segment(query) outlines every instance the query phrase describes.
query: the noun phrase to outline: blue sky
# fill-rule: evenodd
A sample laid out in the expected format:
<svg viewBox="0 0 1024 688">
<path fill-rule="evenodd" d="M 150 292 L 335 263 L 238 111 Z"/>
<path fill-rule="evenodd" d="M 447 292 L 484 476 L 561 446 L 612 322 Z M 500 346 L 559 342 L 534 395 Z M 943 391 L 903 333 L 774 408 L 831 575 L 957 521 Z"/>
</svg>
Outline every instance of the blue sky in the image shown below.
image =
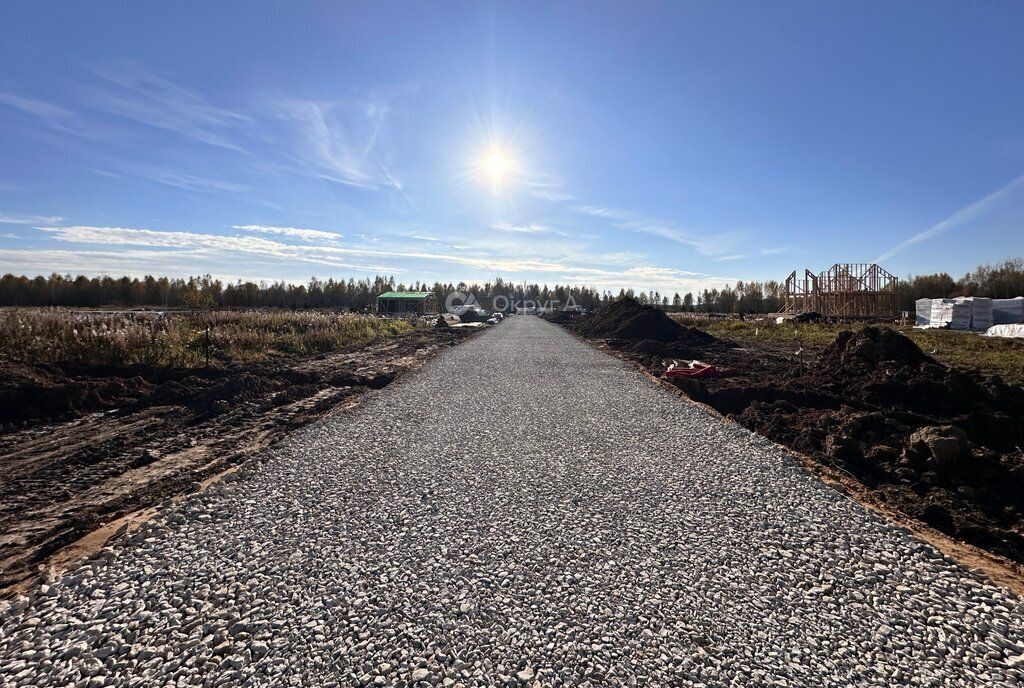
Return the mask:
<svg viewBox="0 0 1024 688">
<path fill-rule="evenodd" d="M 0 272 L 200 275 L 264 280 L 392 274 L 400 281 L 512 279 L 686 292 L 739 279 L 783 279 L 789 270 L 877 260 L 900 276 L 943 270 L 959 275 L 978 264 L 1024 253 L 1024 5 L 1018 2 L 620 2 L 244 3 L 9 2 L 0 9 Z"/>
</svg>

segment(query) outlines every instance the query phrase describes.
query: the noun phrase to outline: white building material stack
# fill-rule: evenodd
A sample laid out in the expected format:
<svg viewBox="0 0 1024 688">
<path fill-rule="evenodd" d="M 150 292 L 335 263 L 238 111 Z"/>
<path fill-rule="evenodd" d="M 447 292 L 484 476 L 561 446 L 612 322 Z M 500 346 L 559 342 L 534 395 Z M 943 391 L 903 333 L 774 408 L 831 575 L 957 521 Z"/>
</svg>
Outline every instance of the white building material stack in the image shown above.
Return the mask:
<svg viewBox="0 0 1024 688">
<path fill-rule="evenodd" d="M 993 314 L 992 299 L 985 297 L 973 297 L 970 299 L 972 306 L 971 325 L 971 329 L 985 331 L 993 325 Z"/>
<path fill-rule="evenodd" d="M 915 301 L 915 326 L 929 326 L 931 323 L 932 299 L 928 298 L 922 298 Z"/>
<path fill-rule="evenodd" d="M 1024 323 L 1024 297 L 1017 297 L 1009 299 L 993 299 L 992 303 L 993 309 L 993 324 L 1011 324 Z"/>
<path fill-rule="evenodd" d="M 960 297 L 951 299 L 918 299 L 915 303 L 915 326 L 926 328 L 946 328 L 960 330 L 986 331 L 994 325 L 1024 323 L 1024 296 L 1011 299 L 993 299 L 986 297 Z"/>
<path fill-rule="evenodd" d="M 949 325 L 950 329 L 959 330 L 969 330 L 971 327 L 972 305 L 970 299 L 962 298 L 952 299 L 951 308 L 951 316 Z"/>
<path fill-rule="evenodd" d="M 938 328 L 945 327 L 949 325 L 952 319 L 953 311 L 953 301 L 950 299 L 931 299 L 930 327 Z"/>
</svg>

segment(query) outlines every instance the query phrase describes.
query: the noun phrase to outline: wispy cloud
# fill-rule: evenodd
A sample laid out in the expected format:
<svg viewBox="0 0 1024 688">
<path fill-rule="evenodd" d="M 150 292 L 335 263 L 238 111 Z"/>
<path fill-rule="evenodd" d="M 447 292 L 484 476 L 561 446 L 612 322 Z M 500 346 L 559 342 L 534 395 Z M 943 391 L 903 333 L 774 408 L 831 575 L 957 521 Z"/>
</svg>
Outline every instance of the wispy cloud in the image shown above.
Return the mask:
<svg viewBox="0 0 1024 688">
<path fill-rule="evenodd" d="M 147 275 L 177 275 L 210 274 L 227 281 L 247 280 L 272 282 L 281 279 L 278 267 L 261 264 L 227 263 L 217 253 L 201 250 L 171 250 L 121 249 L 114 250 L 10 249 L 0 248 L 0 262 L 7 270 L 28 275 L 57 273 L 129 275 L 142 278 Z M 304 282 L 308 277 L 298 273 L 294 281 Z"/>
<path fill-rule="evenodd" d="M 621 213 L 599 206 L 581 205 L 576 207 L 576 210 L 581 213 L 595 217 L 608 218 L 619 218 L 624 219 Z"/>
<path fill-rule="evenodd" d="M 113 115 L 130 119 L 149 126 L 173 132 L 207 144 L 240 152 L 246 152 L 233 135 L 237 128 L 252 122 L 250 117 L 212 104 L 202 95 L 186 88 L 133 62 L 124 62 L 117 65 L 94 69 L 95 74 L 101 78 L 100 84 L 91 86 L 84 92 L 84 100 L 92 107 Z"/>
<path fill-rule="evenodd" d="M 749 238 L 749 232 L 733 231 L 724 232 L 718 231 L 695 231 L 683 229 L 675 223 L 633 212 L 601 206 L 581 205 L 573 208 L 578 213 L 592 217 L 608 220 L 617 228 L 627 231 L 655 236 L 693 248 L 700 254 L 708 256 L 717 256 L 723 254 L 736 247 Z"/>
<path fill-rule="evenodd" d="M 113 172 L 93 167 L 86 166 L 82 168 L 89 172 L 97 175 L 106 177 L 111 178 L 118 179 L 123 177 L 124 175 Z"/>
<path fill-rule="evenodd" d="M 250 232 L 285 236 L 297 238 L 306 241 L 311 241 L 322 240 L 334 242 L 344 237 L 341 234 L 324 230 L 301 228 L 273 226 L 259 225 L 233 225 L 232 228 Z"/>
<path fill-rule="evenodd" d="M 913 236 L 878 256 L 874 262 L 879 263 L 893 257 L 909 247 L 925 241 L 953 228 L 964 225 L 980 217 L 994 209 L 1015 191 L 1024 187 L 1024 175 L 1021 175 L 989 195 L 959 210 L 948 218 Z"/>
<path fill-rule="evenodd" d="M 54 239 L 66 243 L 175 249 L 196 249 L 219 253 L 225 261 L 237 262 L 243 254 L 293 263 L 310 263 L 369 272 L 406 272 L 420 270 L 425 263 L 439 263 L 489 271 L 492 275 L 516 273 L 539 274 L 558 274 L 581 267 L 578 263 L 565 259 L 506 252 L 497 253 L 492 246 L 467 246 L 460 252 L 408 250 L 331 245 L 292 245 L 255 236 L 228 236 L 178 231 L 162 231 L 149 229 L 87 226 L 67 226 L 63 227 L 38 227 Z M 408 262 L 409 267 L 379 264 L 377 260 Z M 601 262 L 601 257 L 582 256 L 575 259 Z"/>
<path fill-rule="evenodd" d="M 12 239 L 16 239 L 20 238 L 18 234 L 12 233 L 3 233 L 5 234 L 0 234 L 0 237 L 5 238 Z"/>
<path fill-rule="evenodd" d="M 713 258 L 716 262 L 733 261 L 752 258 L 785 254 L 793 252 L 794 248 L 791 246 L 781 246 L 779 247 L 773 247 L 761 248 L 754 252 L 750 253 L 740 253 L 718 256 Z"/>
<path fill-rule="evenodd" d="M 32 117 L 23 124 L 26 132 L 61 148 L 73 148 L 90 161 L 82 166 L 97 175 L 134 177 L 191 192 L 246 194 L 256 200 L 252 187 L 289 178 L 316 178 L 351 187 L 392 193 L 392 205 L 406 212 L 417 207 L 391 166 L 386 133 L 392 107 L 390 96 L 373 93 L 350 101 L 316 101 L 277 96 L 270 103 L 224 106 L 222 98 L 183 86 L 168 75 L 158 73 L 130 60 L 92 67 L 91 77 L 80 81 L 73 108 L 11 92 L 0 92 L 0 109 L 12 108 Z M 158 131 L 170 132 L 203 145 L 149 147 L 149 155 L 139 157 L 137 146 Z M 106 144 L 100 154 L 88 144 L 97 140 Z M 246 154 L 242 157 L 226 156 L 217 148 Z M 269 198 L 253 201 L 268 206 Z"/>
<path fill-rule="evenodd" d="M 132 165 L 125 165 L 124 172 L 133 176 L 153 182 L 193 192 L 208 192 L 213 191 L 240 194 L 246 194 L 252 191 L 250 187 L 243 184 L 191 174 L 168 167 L 160 167 L 149 165 Z"/>
<path fill-rule="evenodd" d="M 734 248 L 749 238 L 747 232 L 720 232 L 712 231 L 700 232 L 684 230 L 670 223 L 658 219 L 642 218 L 619 221 L 616 226 L 623 230 L 653 235 L 677 243 L 691 247 L 702 255 L 711 256 L 719 255 Z"/>
<path fill-rule="evenodd" d="M 64 219 L 62 217 L 31 215 L 18 213 L 0 212 L 0 224 L 38 225 L 39 224 L 51 224 L 60 222 Z"/>
<path fill-rule="evenodd" d="M 574 196 L 567 192 L 564 188 L 562 183 L 552 178 L 531 178 L 520 180 L 527 192 L 536 197 L 553 202 L 565 202 L 574 200 Z"/>
<path fill-rule="evenodd" d="M 733 278 L 647 264 L 643 256 L 630 253 L 593 254 L 572 242 L 548 238 L 536 242 L 495 242 L 493 237 L 463 245 L 457 250 L 418 249 L 398 241 L 350 246 L 333 240 L 341 236 L 322 230 L 266 225 L 232 225 L 244 234 L 231 236 L 194 232 L 94 226 L 40 226 L 53 241 L 76 245 L 75 250 L 34 249 L 0 250 L 0 261 L 22 271 L 104 271 L 131 274 L 141 271 L 185 275 L 201 270 L 220 276 L 243 274 L 274 274 L 294 280 L 312 265 L 359 274 L 405 274 L 482 281 L 501 275 L 511 278 L 590 285 L 602 289 L 660 290 L 665 295 L 722 286 Z M 302 238 L 300 245 L 267 237 Z M 435 237 L 420 235 L 425 241 Z"/>
<path fill-rule="evenodd" d="M 348 186 L 370 190 L 378 190 L 379 186 L 375 184 L 364 182 L 355 181 L 351 179 L 345 179 L 334 176 L 323 174 L 319 174 L 317 177 L 324 180 Z"/>
<path fill-rule="evenodd" d="M 18 109 L 25 113 L 41 118 L 51 120 L 71 116 L 72 113 L 67 109 L 42 101 L 13 94 L 0 92 L 0 102 Z"/>
<path fill-rule="evenodd" d="M 676 293 L 698 292 L 705 289 L 720 288 L 724 285 L 736 281 L 736 277 L 710 275 L 701 273 L 655 266 L 638 266 L 620 270 L 595 269 L 583 268 L 565 272 L 558 278 L 572 284 L 585 284 L 601 289 L 616 291 L 620 289 L 632 289 L 636 291 L 658 290 L 670 298 Z"/>
<path fill-rule="evenodd" d="M 84 116 L 81 112 L 48 102 L 11 93 L 0 93 L 0 105 L 7 105 L 13 107 L 30 116 L 30 125 L 26 130 L 31 135 L 67 149 L 72 147 L 72 141 L 97 141 L 117 147 L 125 144 L 126 137 L 123 131 L 93 117 Z M 52 134 L 59 134 L 59 138 L 54 139 Z"/>
<path fill-rule="evenodd" d="M 399 268 L 384 265 L 359 263 L 341 259 L 339 250 L 321 246 L 316 250 L 303 246 L 296 246 L 253 236 L 227 236 L 177 231 L 163 231 L 135 228 L 80 226 L 61 227 L 38 227 L 43 231 L 49 233 L 55 240 L 69 243 L 111 246 L 140 246 L 152 248 L 185 249 L 198 249 L 219 254 L 226 262 L 237 262 L 242 254 L 281 261 L 316 264 L 365 272 L 399 272 Z"/>
<path fill-rule="evenodd" d="M 323 179 L 351 186 L 373 190 L 384 189 L 402 190 L 402 184 L 390 171 L 380 155 L 379 144 L 389 110 L 387 102 L 373 98 L 362 104 L 341 103 L 282 98 L 277 101 L 276 106 L 281 118 L 291 126 L 297 135 L 300 155 L 306 163 L 322 171 L 317 175 Z"/>
<path fill-rule="evenodd" d="M 496 223 L 491 225 L 493 229 L 515 233 L 533 234 L 549 231 L 549 228 L 543 225 L 532 223 L 518 225 L 510 223 Z"/>
</svg>

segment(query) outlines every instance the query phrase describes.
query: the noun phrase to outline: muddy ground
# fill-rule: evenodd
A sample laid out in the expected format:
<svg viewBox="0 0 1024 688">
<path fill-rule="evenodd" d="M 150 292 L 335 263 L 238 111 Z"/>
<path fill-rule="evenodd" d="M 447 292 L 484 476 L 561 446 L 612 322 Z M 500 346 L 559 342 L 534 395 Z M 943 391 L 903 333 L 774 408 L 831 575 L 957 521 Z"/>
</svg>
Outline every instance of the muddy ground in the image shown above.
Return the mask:
<svg viewBox="0 0 1024 688">
<path fill-rule="evenodd" d="M 1024 556 L 1024 388 L 974 370 L 950 368 L 931 359 L 915 343 L 892 329 L 872 326 L 856 333 L 842 331 L 832 343 L 798 352 L 769 347 L 739 346 L 690 327 L 677 326 L 660 311 L 626 300 L 585 318 L 554 317 L 564 325 L 660 377 L 673 360 L 698 360 L 740 369 L 737 376 L 696 380 L 678 379 L 673 383 L 693 400 L 705 403 L 744 426 L 794 450 L 830 471 L 839 471 L 866 488 L 873 500 L 960 540 L 1021 564 Z"/>
<path fill-rule="evenodd" d="M 377 340 L 325 355 L 205 369 L 155 369 L 142 366 L 114 369 L 96 367 L 0 365 L 0 593 L 32 577 L 52 554 L 117 518 L 198 488 L 203 480 L 228 470 L 292 431 L 333 411 L 353 404 L 366 390 L 382 388 L 438 351 L 470 336 L 463 330 L 438 328 Z"/>
</svg>

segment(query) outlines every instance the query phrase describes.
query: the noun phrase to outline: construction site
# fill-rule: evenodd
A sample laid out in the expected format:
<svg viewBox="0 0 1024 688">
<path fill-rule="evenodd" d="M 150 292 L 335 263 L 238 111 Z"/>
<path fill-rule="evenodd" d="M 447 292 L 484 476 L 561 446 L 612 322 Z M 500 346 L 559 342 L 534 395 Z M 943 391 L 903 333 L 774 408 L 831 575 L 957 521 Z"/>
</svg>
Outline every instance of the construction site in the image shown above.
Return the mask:
<svg viewBox="0 0 1024 688">
<path fill-rule="evenodd" d="M 786 303 L 783 313 L 789 317 L 815 313 L 823 317 L 846 320 L 855 319 L 889 319 L 897 317 L 897 292 L 899 280 L 877 264 L 859 263 L 836 263 L 827 270 L 816 274 L 806 268 L 801 276 L 795 269 L 785 280 Z"/>
<path fill-rule="evenodd" d="M 693 609 L 771 580 L 811 613 L 845 614 L 870 577 L 905 566 L 943 582 L 968 565 L 1014 590 L 1022 590 L 1024 487 L 1024 387 L 990 368 L 950 366 L 946 347 L 967 340 L 973 353 L 990 344 L 1019 368 L 1024 341 L 983 339 L 965 332 L 885 328 L 866 323 L 749 322 L 709 317 L 699 328 L 681 324 L 662 309 L 622 297 L 591 313 L 570 311 L 453 323 L 459 317 L 352 315 L 336 322 L 391 333 L 331 351 L 189 369 L 18 363 L 0 367 L 2 509 L 9 525 L 1 542 L 0 601 L 0 674 L 34 676 L 23 660 L 25 641 L 59 649 L 61 660 L 42 665 L 55 680 L 11 685 L 89 685 L 103 667 L 149 679 L 164 665 L 188 680 L 179 665 L 141 654 L 170 646 L 176 656 L 199 657 L 195 671 L 227 676 L 218 685 L 312 685 L 325 665 L 344 678 L 330 685 L 515 686 L 630 685 L 631 664 L 606 684 L 562 649 L 577 647 L 574 624 L 587 632 L 583 661 L 643 633 L 632 618 L 686 619 Z M 524 619 L 525 659 L 511 663 L 507 646 L 488 654 L 476 649 L 498 619 Z M 285 633 L 296 613 L 309 615 L 302 628 L 331 652 L 323 663 L 304 665 L 307 638 Z M 608 589 L 623 590 L 622 622 L 591 632 L 589 618 L 608 618 Z M 821 278 L 813 302 L 836 314 L 844 305 Z M 95 616 L 125 639 L 68 630 Z M 643 608 L 651 592 L 637 581 L 676 605 L 666 611 Z M 745 566 L 721 563 L 734 555 L 771 573 L 748 579 Z M 649 685 L 676 685 L 656 657 Z M 691 685 L 711 685 L 720 668 L 711 665 Z M 394 638 L 398 651 L 369 649 L 381 637 Z M 166 611 L 138 623 L 140 603 Z M 179 616 L 189 624 L 182 634 L 162 621 Z M 811 685 L 814 666 L 786 685 Z M 974 608 L 966 604 L 949 613 L 957 621 Z M 750 653 L 769 657 L 770 638 Z M 919 585 L 915 572 L 892 583 Z M 923 350 L 911 337 L 940 343 Z M 789 606 L 779 628 L 791 628 Z"/>
</svg>

